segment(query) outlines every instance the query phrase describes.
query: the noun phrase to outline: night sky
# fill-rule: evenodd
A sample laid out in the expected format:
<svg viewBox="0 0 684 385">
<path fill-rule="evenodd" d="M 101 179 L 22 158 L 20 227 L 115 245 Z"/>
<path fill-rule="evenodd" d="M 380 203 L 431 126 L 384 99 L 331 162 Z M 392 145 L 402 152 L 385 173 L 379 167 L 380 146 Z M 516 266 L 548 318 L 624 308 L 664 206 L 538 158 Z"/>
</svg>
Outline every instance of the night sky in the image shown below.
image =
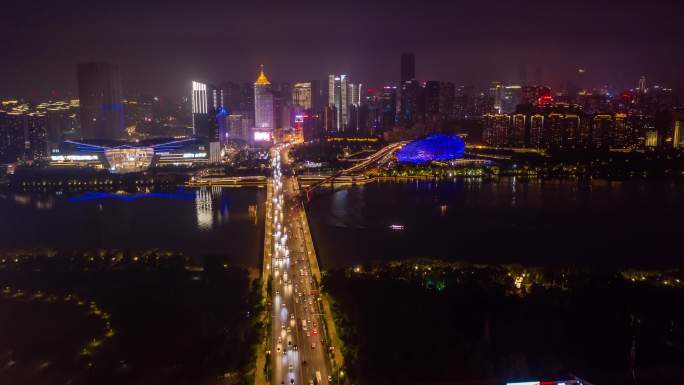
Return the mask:
<svg viewBox="0 0 684 385">
<path fill-rule="evenodd" d="M 544 83 L 555 87 L 572 78 L 577 67 L 587 68 L 586 85 L 609 84 L 619 88 L 634 87 L 642 73 L 652 82 L 681 88 L 684 83 L 684 1 L 637 0 L 513 1 L 386 1 L 218 1 L 210 2 L 193 0 L 156 2 L 138 1 L 13 1 L 0 4 L 0 41 L 3 51 L 0 61 L 0 97 L 39 99 L 75 95 L 77 61 L 107 60 L 121 66 L 125 94 L 132 96 L 142 93 L 174 98 L 186 93 L 191 78 L 218 83 L 225 80 L 253 81 L 262 62 L 271 81 L 322 79 L 329 73 L 347 73 L 353 81 L 376 86 L 399 81 L 399 54 L 404 51 L 415 52 L 419 80 L 450 80 L 458 84 L 483 85 L 492 80 L 517 83 L 524 67 L 531 82 L 540 67 Z"/>
</svg>

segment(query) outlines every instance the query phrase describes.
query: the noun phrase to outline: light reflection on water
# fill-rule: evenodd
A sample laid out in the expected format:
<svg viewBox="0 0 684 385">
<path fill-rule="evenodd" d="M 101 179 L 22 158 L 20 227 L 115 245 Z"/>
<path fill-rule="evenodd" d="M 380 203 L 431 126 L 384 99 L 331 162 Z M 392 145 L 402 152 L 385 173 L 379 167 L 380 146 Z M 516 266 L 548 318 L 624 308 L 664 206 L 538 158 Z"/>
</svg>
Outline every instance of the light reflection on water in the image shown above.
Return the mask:
<svg viewBox="0 0 684 385">
<path fill-rule="evenodd" d="M 318 196 L 308 206 L 309 218 L 323 268 L 349 266 L 370 261 L 426 257 L 433 258 L 490 262 L 549 263 L 621 263 L 663 265 L 681 264 L 681 253 L 675 240 L 680 238 L 679 224 L 684 216 L 684 183 L 646 180 L 580 182 L 572 180 L 549 180 L 502 177 L 496 180 L 469 178 L 453 180 L 373 183 L 366 185 L 363 190 L 355 187 Z M 391 231 L 391 224 L 404 224 L 406 231 Z"/>
<path fill-rule="evenodd" d="M 44 248 L 65 249 L 88 249 L 95 248 L 136 249 L 157 248 L 181 251 L 192 256 L 211 254 L 231 254 L 243 264 L 256 265 L 263 234 L 263 202 L 265 195 L 263 189 L 251 188 L 222 188 L 214 186 L 207 188 L 149 191 L 138 193 L 114 192 L 84 192 L 78 193 L 64 192 L 22 193 L 0 192 L 0 250 Z"/>
</svg>

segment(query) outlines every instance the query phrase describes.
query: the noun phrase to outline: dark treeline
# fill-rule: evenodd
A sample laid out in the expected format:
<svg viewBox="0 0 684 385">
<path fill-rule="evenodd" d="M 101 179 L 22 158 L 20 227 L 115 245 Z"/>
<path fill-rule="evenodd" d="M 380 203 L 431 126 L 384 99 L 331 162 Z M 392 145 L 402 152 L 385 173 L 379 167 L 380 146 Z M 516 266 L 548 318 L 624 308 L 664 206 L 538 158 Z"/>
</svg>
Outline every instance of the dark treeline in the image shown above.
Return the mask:
<svg viewBox="0 0 684 385">
<path fill-rule="evenodd" d="M 684 288 L 668 273 L 649 273 L 567 269 L 527 269 L 519 267 L 458 265 L 454 264 L 406 262 L 330 272 L 323 279 L 324 288 L 333 298 L 336 321 L 344 343 L 343 350 L 348 372 L 361 384 L 415 384 L 454 381 L 477 384 L 501 383 L 514 379 L 554 377 L 557 373 L 573 373 L 593 383 L 632 384 L 631 369 L 635 370 L 639 384 L 680 384 L 684 379 L 681 364 L 684 360 L 684 311 L 680 305 L 684 297 Z"/>
<path fill-rule="evenodd" d="M 45 371 L 42 375 L 29 381 L 45 380 L 49 383 L 56 378 L 68 379 L 74 384 L 120 384 L 124 383 L 165 384 L 189 384 L 208 383 L 226 375 L 236 382 L 253 383 L 254 348 L 259 339 L 260 326 L 254 315 L 260 305 L 258 282 L 251 282 L 247 270 L 229 265 L 226 256 L 207 256 L 203 269 L 188 267 L 186 257 L 179 253 L 159 252 L 99 252 L 57 253 L 49 257 L 35 255 L 14 257 L 3 256 L 0 274 L 1 285 L 34 292 L 38 290 L 60 299 L 70 295 L 96 302 L 100 310 L 110 315 L 108 319 L 115 334 L 87 356 L 75 350 L 70 368 L 79 368 L 73 373 L 59 373 L 60 367 Z M 20 366 L 23 362 L 20 357 L 14 357 Z"/>
</svg>

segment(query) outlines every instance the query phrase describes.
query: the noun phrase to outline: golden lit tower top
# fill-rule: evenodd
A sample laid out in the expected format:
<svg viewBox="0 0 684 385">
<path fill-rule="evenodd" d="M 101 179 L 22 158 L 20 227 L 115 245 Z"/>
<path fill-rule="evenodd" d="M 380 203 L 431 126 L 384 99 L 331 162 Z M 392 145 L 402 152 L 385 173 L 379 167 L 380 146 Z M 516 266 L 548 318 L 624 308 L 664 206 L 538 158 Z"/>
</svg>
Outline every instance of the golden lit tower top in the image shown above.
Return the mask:
<svg viewBox="0 0 684 385">
<path fill-rule="evenodd" d="M 267 78 L 264 73 L 264 68 L 263 63 L 261 66 L 260 73 L 256 81 L 255 80 L 255 85 L 269 85 L 271 84 Z"/>
</svg>

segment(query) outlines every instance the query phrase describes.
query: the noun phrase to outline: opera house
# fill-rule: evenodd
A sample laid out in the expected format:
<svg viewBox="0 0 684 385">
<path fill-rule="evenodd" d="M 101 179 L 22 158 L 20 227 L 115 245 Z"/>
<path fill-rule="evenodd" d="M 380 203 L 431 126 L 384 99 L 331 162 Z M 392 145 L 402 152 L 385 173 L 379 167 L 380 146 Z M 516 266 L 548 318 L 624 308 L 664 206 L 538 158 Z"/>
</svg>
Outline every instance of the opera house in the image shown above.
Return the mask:
<svg viewBox="0 0 684 385">
<path fill-rule="evenodd" d="M 432 134 L 422 139 L 416 140 L 408 144 L 398 151 L 396 155 L 399 162 L 420 164 L 435 161 L 448 161 L 463 158 L 465 149 L 465 143 L 462 138 L 454 135 L 438 134 Z"/>
</svg>

